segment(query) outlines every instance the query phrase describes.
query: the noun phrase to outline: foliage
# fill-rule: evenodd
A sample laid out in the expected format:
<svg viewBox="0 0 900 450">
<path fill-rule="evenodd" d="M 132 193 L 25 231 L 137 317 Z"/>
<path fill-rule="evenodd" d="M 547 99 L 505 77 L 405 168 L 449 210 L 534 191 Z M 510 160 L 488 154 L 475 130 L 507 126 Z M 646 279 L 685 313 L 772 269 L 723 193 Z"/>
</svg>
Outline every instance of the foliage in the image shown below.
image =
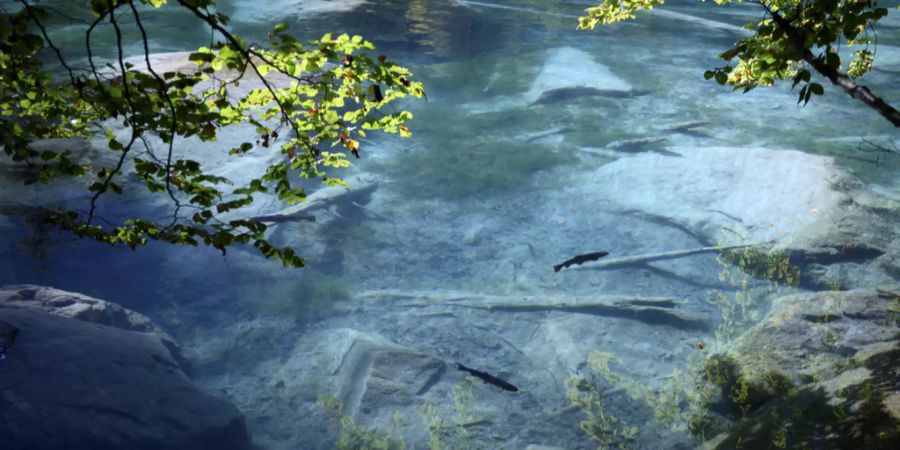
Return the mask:
<svg viewBox="0 0 900 450">
<path fill-rule="evenodd" d="M 305 264 L 292 248 L 277 248 L 264 239 L 266 225 L 242 214 L 254 201 L 254 195 L 273 193 L 288 204 L 304 200 L 306 193 L 291 180 L 294 173 L 332 185 L 343 183 L 331 170 L 349 166 L 348 154 L 360 157 L 360 139 L 370 130 L 409 136 L 405 123 L 413 116 L 408 111 L 384 112 L 402 98 L 424 96 L 423 85 L 411 79 L 411 72 L 381 56 L 368 56 L 376 47 L 359 36 L 328 34 L 304 44 L 287 32 L 287 25 L 276 24 L 265 45 L 250 44 L 227 30 L 229 17 L 215 10 L 214 0 L 91 0 L 89 7 L 94 19 L 84 27 L 88 67 L 79 67 L 53 41 L 45 24 L 56 11 L 30 0 L 18 0 L 16 12 L 0 12 L 0 138 L 5 154 L 18 163 L 28 165 L 37 174 L 33 181 L 42 183 L 68 178 L 86 180 L 89 202 L 85 210 L 53 209 L 46 214 L 49 221 L 82 237 L 135 248 L 152 240 L 185 245 L 209 245 L 223 252 L 234 245 L 251 244 L 267 257 L 281 260 L 287 267 Z M 197 67 L 192 71 L 159 73 L 150 65 L 149 37 L 141 19 L 148 13 L 140 4 L 161 8 L 175 8 L 194 17 L 198 25 L 214 30 L 215 42 L 189 55 Z M 255 127 L 256 141 L 239 143 L 228 153 L 235 156 L 270 151 L 279 134 L 290 135 L 279 148 L 281 159 L 242 184 L 208 171 L 199 161 L 186 158 L 179 149 L 189 137 L 205 142 L 215 141 L 221 129 L 241 125 Z M 101 200 L 125 192 L 133 178 L 151 194 L 165 200 L 171 209 L 165 218 L 131 217 L 119 220 L 100 216 Z M 75 159 L 65 147 L 36 151 L 33 144 L 41 139 L 104 136 L 114 163 L 104 164 L 100 158 L 86 162 Z M 117 55 L 112 63 L 101 66 L 91 37 L 104 28 L 113 30 Z M 140 33 L 143 63 L 125 56 L 121 39 L 128 32 Z M 147 142 L 153 136 L 161 140 L 165 150 L 157 154 Z M 236 88 L 242 83 L 259 83 L 259 87 L 239 95 Z M 52 59 L 62 67 L 61 74 L 51 73 L 43 66 Z"/>
<path fill-rule="evenodd" d="M 877 0 L 826 0 L 816 1 L 794 0 L 744 0 L 761 7 L 762 20 L 746 25 L 751 35 L 737 41 L 735 45 L 719 56 L 727 62 L 724 66 L 705 71 L 704 77 L 745 92 L 760 86 L 771 87 L 778 81 L 789 80 L 794 87 L 801 85 L 798 102 L 806 104 L 813 95 L 822 95 L 825 87 L 811 79 L 811 71 L 816 71 L 849 94 L 874 109 L 896 126 L 900 126 L 900 112 L 872 94 L 865 86 L 858 85 L 855 80 L 869 72 L 875 63 L 875 29 L 877 22 L 888 14 L 889 9 L 879 6 Z M 579 28 L 592 29 L 599 24 L 607 24 L 635 18 L 636 12 L 663 5 L 665 0 L 604 0 L 599 6 L 588 8 L 585 17 L 579 18 Z M 842 44 L 853 51 L 850 61 L 844 61 L 839 53 Z M 714 0 L 719 5 L 743 2 L 741 0 Z"/>
<path fill-rule="evenodd" d="M 340 434 L 335 447 L 340 450 L 405 450 L 406 446 L 404 441 L 396 435 L 399 424 L 399 416 L 394 416 L 394 429 L 390 436 L 356 423 L 351 417 L 342 414 L 342 403 L 339 397 L 324 395 L 318 398 L 317 403 L 324 411 L 327 417 L 337 423 L 340 428 Z"/>
<path fill-rule="evenodd" d="M 889 386 L 893 377 L 884 372 L 878 373 L 881 369 L 876 361 L 869 361 L 867 366 L 875 369 L 876 373 L 855 379 L 845 378 L 846 386 L 839 389 L 833 396 L 825 392 L 821 384 L 814 383 L 795 388 L 787 378 L 781 378 L 764 397 L 758 397 L 756 402 L 737 403 L 742 397 L 732 394 L 731 398 L 741 410 L 732 427 L 722 434 L 714 448 L 721 449 L 741 447 L 746 448 L 861 448 L 884 449 L 895 448 L 900 442 L 900 428 L 895 417 L 885 409 L 884 392 L 894 390 Z M 759 386 L 761 380 L 739 378 L 735 379 L 750 386 Z M 895 352 L 881 355 L 888 359 L 897 356 Z"/>
<path fill-rule="evenodd" d="M 659 6 L 663 4 L 665 0 L 605 0 L 599 6 L 587 8 L 586 10 L 587 16 L 579 18 L 579 23 L 578 27 L 581 29 L 592 29 L 599 24 L 610 24 L 632 19 L 636 18 L 635 13 L 639 11 L 653 9 L 654 6 Z"/>
<path fill-rule="evenodd" d="M 568 377 L 566 381 L 566 392 L 569 400 L 586 414 L 587 418 L 580 422 L 580 428 L 595 441 L 599 443 L 601 449 L 614 448 L 629 448 L 638 432 L 637 427 L 631 426 L 619 418 L 610 414 L 604 410 L 602 395 L 595 385 L 586 380 L 575 377 Z"/>
</svg>

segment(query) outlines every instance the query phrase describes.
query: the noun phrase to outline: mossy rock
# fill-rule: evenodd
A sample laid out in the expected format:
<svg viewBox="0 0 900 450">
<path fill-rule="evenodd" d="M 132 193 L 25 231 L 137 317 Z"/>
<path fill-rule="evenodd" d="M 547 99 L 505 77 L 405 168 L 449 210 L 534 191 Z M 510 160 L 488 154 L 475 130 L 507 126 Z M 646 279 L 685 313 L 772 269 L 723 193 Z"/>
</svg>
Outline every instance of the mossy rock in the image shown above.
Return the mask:
<svg viewBox="0 0 900 450">
<path fill-rule="evenodd" d="M 705 364 L 707 383 L 719 389 L 711 404 L 714 412 L 733 420 L 731 426 L 707 443 L 706 447 L 719 449 L 746 448 L 854 448 L 878 449 L 900 448 L 900 343 L 893 306 L 897 299 L 891 297 L 895 289 L 824 292 L 786 296 L 776 300 L 766 318 L 742 335 L 726 353 L 709 358 Z"/>
<path fill-rule="evenodd" d="M 808 384 L 773 398 L 735 423 L 732 429 L 718 437 L 710 448 L 720 449 L 747 448 L 845 448 L 890 449 L 900 448 L 900 423 L 896 405 L 898 397 L 897 386 L 900 348 L 878 355 L 867 362 L 866 366 L 845 371 L 833 379 L 818 383 Z"/>
</svg>

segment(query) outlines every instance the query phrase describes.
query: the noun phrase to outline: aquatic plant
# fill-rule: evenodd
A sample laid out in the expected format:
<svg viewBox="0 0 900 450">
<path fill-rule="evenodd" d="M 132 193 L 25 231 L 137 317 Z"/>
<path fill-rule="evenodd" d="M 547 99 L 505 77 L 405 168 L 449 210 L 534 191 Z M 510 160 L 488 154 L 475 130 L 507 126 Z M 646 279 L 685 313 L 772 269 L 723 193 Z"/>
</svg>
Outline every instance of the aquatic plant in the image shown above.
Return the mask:
<svg viewBox="0 0 900 450">
<path fill-rule="evenodd" d="M 718 434 L 728 429 L 730 420 L 738 420 L 771 399 L 784 395 L 791 390 L 791 382 L 776 369 L 774 362 L 762 363 L 769 358 L 767 354 L 745 355 L 757 363 L 753 372 L 742 372 L 742 366 L 732 356 L 708 352 L 692 354 L 684 371 L 677 370 L 669 375 L 665 386 L 655 389 L 611 369 L 609 365 L 615 361 L 614 355 L 592 349 L 587 360 L 588 367 L 606 383 L 624 391 L 632 401 L 649 411 L 656 422 L 674 431 L 690 433 L 698 442 L 705 442 L 708 436 Z M 716 330 L 716 340 L 706 346 L 709 350 L 723 348 L 758 321 L 768 305 L 767 300 L 780 291 L 784 285 L 793 286 L 799 278 L 799 270 L 791 265 L 786 254 L 756 246 L 736 250 L 721 251 L 718 261 L 722 268 L 718 278 L 738 288 L 737 292 L 729 293 L 717 290 L 709 293 L 710 303 L 717 305 L 722 320 Z M 618 419 L 603 412 L 597 386 L 582 379 L 571 379 L 566 384 L 570 399 L 580 392 L 578 404 L 590 417 L 582 427 L 591 437 L 605 445 L 612 445 L 609 439 L 635 438 L 638 430 L 625 427 Z"/>
<path fill-rule="evenodd" d="M 896 326 L 900 320 L 900 295 L 894 295 L 890 302 L 889 311 L 886 320 Z"/>
<path fill-rule="evenodd" d="M 592 349 L 588 358 L 588 365 L 592 372 L 614 388 L 623 390 L 633 402 L 651 412 L 654 421 L 676 432 L 689 432 L 700 442 L 705 441 L 705 433 L 722 425 L 709 412 L 727 378 L 722 367 L 715 365 L 708 367 L 704 376 L 703 357 L 698 355 L 692 358 L 685 371 L 676 370 L 667 376 L 666 385 L 658 389 L 654 389 L 639 381 L 612 370 L 608 365 L 616 360 L 613 355 Z M 629 427 L 619 419 L 603 411 L 603 403 L 596 383 L 573 377 L 566 381 L 567 392 L 571 400 L 588 414 L 588 420 L 581 427 L 596 441 L 610 445 L 613 439 L 625 440 L 627 444 L 636 441 L 639 431 L 637 427 Z"/>
<path fill-rule="evenodd" d="M 721 316 L 721 321 L 716 331 L 717 342 L 723 344 L 728 343 L 759 320 L 768 307 L 768 300 L 781 292 L 783 287 L 794 287 L 799 283 L 800 269 L 790 263 L 790 258 L 784 251 L 772 249 L 757 245 L 747 247 L 721 251 L 717 260 L 722 268 L 718 276 L 719 280 L 739 289 L 731 295 L 720 290 L 713 290 L 708 293 L 708 302 L 716 306 Z M 762 279 L 762 284 L 753 282 Z"/>
<path fill-rule="evenodd" d="M 577 377 L 568 377 L 565 382 L 567 396 L 572 404 L 580 408 L 587 417 L 579 423 L 580 428 L 595 441 L 600 444 L 601 449 L 611 448 L 628 449 L 638 433 L 637 427 L 629 425 L 621 419 L 604 410 L 602 395 L 596 386 L 588 381 Z"/>
<path fill-rule="evenodd" d="M 726 249 L 720 252 L 720 264 L 730 263 L 738 267 L 741 271 L 754 277 L 775 283 L 790 286 L 798 286 L 800 276 L 800 268 L 791 264 L 789 256 L 784 250 L 770 249 L 765 246 L 755 245 L 746 247 L 735 249 Z M 733 285 L 743 287 L 746 281 L 729 273 L 723 272 L 720 276 L 720 281 L 730 281 Z"/>
<path fill-rule="evenodd" d="M 419 408 L 420 419 L 426 424 L 429 434 L 428 449 L 433 450 L 474 450 L 486 448 L 479 443 L 480 434 L 477 426 L 482 422 L 476 417 L 476 412 L 473 408 L 477 390 L 476 385 L 472 378 L 466 377 L 452 388 L 451 395 L 455 414 L 449 419 L 442 418 L 434 404 L 426 403 Z"/>
<path fill-rule="evenodd" d="M 402 438 L 398 436 L 399 416 L 395 415 L 393 420 L 394 428 L 391 433 L 386 434 L 362 425 L 353 420 L 352 417 L 342 414 L 342 402 L 337 396 L 323 395 L 317 399 L 317 403 L 324 411 L 327 417 L 339 425 L 339 436 L 335 445 L 338 450 L 406 450 L 406 445 Z"/>
</svg>

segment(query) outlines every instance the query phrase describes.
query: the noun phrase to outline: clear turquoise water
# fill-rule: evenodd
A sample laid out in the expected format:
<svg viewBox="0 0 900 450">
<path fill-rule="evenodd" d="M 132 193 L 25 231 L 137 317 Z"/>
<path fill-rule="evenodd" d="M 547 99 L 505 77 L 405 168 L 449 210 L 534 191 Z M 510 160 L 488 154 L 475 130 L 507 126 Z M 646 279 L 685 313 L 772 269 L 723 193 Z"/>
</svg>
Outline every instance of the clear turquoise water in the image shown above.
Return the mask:
<svg viewBox="0 0 900 450">
<path fill-rule="evenodd" d="M 407 104 L 416 115 L 411 140 L 373 136 L 358 167 L 390 179 L 380 192 L 387 192 L 369 211 L 337 210 L 319 227 L 301 225 L 284 230 L 279 238 L 295 244 L 311 265 L 299 273 L 259 259 L 253 252 L 233 251 L 226 258 L 212 250 L 151 245 L 136 252 L 71 239 L 51 232 L 39 236 L 19 225 L 4 232 L 0 245 L 3 264 L 0 283 L 37 283 L 80 292 L 116 302 L 153 316 L 189 345 L 202 345 L 202 337 L 243 320 L 291 315 L 297 322 L 289 337 L 272 337 L 234 358 L 201 367 L 201 380 L 211 386 L 235 388 L 237 378 L 251 377 L 262 359 L 288 354 L 294 338 L 322 327 L 352 326 L 384 332 L 392 315 L 382 312 L 366 319 L 317 298 L 342 298 L 367 289 L 457 289 L 490 293 L 595 292 L 671 296 L 702 301 L 708 290 L 702 286 L 673 285 L 638 274 L 559 280 L 545 270 L 561 257 L 585 250 L 586 242 L 623 253 L 696 245 L 688 234 L 667 227 L 648 228 L 635 218 L 617 217 L 573 197 L 563 206 L 567 227 L 556 227 L 551 193 L 567 189 L 570 175 L 593 170 L 605 161 L 577 156 L 577 147 L 601 147 L 613 141 L 650 136 L 667 124 L 701 120 L 709 143 L 734 146 L 765 145 L 827 155 L 865 181 L 895 194 L 900 192 L 896 157 L 876 165 L 859 147 L 858 137 L 897 136 L 892 126 L 871 111 L 833 89 L 804 108 L 795 104 L 795 93 L 783 87 L 740 95 L 702 79 L 703 70 L 718 64 L 715 56 L 735 40 L 735 35 L 657 16 L 592 31 L 575 31 L 575 18 L 589 2 L 567 1 L 491 1 L 513 9 L 460 4 L 445 0 L 378 0 L 348 12 L 297 16 L 268 13 L 268 2 L 221 1 L 221 10 L 232 15 L 232 31 L 261 42 L 275 21 L 284 21 L 298 35 L 314 37 L 334 30 L 364 35 L 393 59 L 411 68 L 426 85 L 429 101 Z M 648 94 L 632 100 L 588 98 L 542 108 L 491 108 L 528 89 L 548 49 L 574 46 Z M 476 316 L 429 326 L 417 340 L 414 326 L 398 324 L 394 337 L 406 345 L 446 357 L 464 355 L 469 348 L 487 355 L 491 347 L 465 329 L 484 325 L 511 339 L 518 336 L 509 323 L 485 324 Z M 258 414 L 235 393 L 236 403 L 248 409 L 251 432 L 274 448 L 300 448 L 298 442 L 314 442 L 323 449 L 334 435 L 315 427 L 316 420 Z M 189 50 L 208 43 L 209 35 L 181 14 L 151 13 L 145 24 L 153 33 L 154 51 Z M 553 433 L 570 446 L 588 448 L 591 444 L 575 427 L 563 422 L 531 434 L 522 429 L 510 431 L 516 443 L 536 442 Z M 740 25 L 745 18 L 686 2 L 674 2 L 674 10 Z M 868 79 L 873 89 L 897 104 L 896 72 L 875 71 Z M 81 45 L 77 23 L 62 19 L 53 25 L 60 45 L 76 52 Z M 540 371 L 499 350 L 496 364 L 522 379 L 539 379 L 518 371 Z M 691 262 L 696 272 L 707 271 L 713 284 L 718 267 L 712 257 Z M 479 224 L 483 229 L 478 247 L 462 244 L 464 232 Z M 294 420 L 311 428 L 284 435 L 274 423 Z M 106 30 L 98 34 L 99 56 L 113 57 Z M 885 27 L 879 42 L 899 46 L 897 28 Z M 698 301 L 691 311 L 714 322 L 715 309 Z M 620 399 L 609 404 L 625 417 L 642 418 Z M 639 357 L 626 370 L 639 375 L 655 363 Z M 526 138 L 565 127 L 558 141 Z M 314 411 L 315 382 L 299 411 Z M 613 342 L 624 353 L 641 342 Z"/>
</svg>

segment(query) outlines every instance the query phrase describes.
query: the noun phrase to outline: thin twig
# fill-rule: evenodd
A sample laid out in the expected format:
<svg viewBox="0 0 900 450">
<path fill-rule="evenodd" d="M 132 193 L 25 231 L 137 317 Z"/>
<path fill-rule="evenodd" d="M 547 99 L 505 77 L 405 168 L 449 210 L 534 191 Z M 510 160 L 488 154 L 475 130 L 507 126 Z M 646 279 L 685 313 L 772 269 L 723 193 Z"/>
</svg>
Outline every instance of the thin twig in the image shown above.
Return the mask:
<svg viewBox="0 0 900 450">
<path fill-rule="evenodd" d="M 173 215 L 173 222 L 169 225 L 170 229 L 175 224 L 178 213 L 182 206 L 180 202 L 177 198 L 171 186 L 171 169 L 177 125 L 177 117 L 175 108 L 173 102 L 168 94 L 168 90 L 166 82 L 156 73 L 151 64 L 149 57 L 149 47 L 147 35 L 135 6 L 131 3 L 129 3 L 138 28 L 142 36 L 142 40 L 145 60 L 148 70 L 159 84 L 160 94 L 166 102 L 170 110 L 171 116 L 171 134 L 169 138 L 165 168 L 166 170 L 166 176 L 165 181 L 166 189 L 170 197 L 176 205 Z"/>
</svg>

